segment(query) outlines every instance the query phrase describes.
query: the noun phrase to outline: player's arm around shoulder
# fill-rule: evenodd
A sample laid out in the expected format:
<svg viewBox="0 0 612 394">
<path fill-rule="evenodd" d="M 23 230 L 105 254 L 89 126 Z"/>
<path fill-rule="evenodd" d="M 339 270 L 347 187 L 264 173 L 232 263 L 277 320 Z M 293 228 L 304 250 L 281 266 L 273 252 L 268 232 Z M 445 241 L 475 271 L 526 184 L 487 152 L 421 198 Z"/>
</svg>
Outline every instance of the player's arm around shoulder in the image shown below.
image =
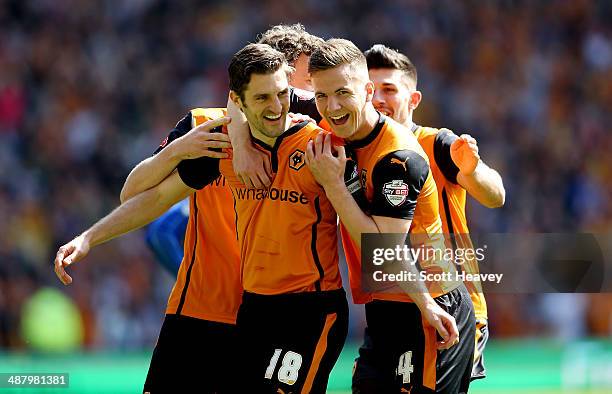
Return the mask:
<svg viewBox="0 0 612 394">
<path fill-rule="evenodd" d="M 126 180 L 120 194 L 121 202 L 125 202 L 133 196 L 157 185 L 174 170 L 181 161 L 200 157 L 223 158 L 229 157 L 227 153 L 215 150 L 231 148 L 229 138 L 226 134 L 212 132 L 216 127 L 223 126 L 230 122 L 230 117 L 223 117 L 207 121 L 197 126 L 193 124 L 193 117 L 191 111 L 182 119 L 181 119 L 156 151 L 154 155 L 142 161 L 131 171 Z"/>
<path fill-rule="evenodd" d="M 448 129 L 441 129 L 436 136 L 434 149 L 436 162 L 447 179 L 461 186 L 473 197 L 483 205 L 489 208 L 497 208 L 503 206 L 505 202 L 505 191 L 502 179 L 499 173 L 485 164 L 480 157 L 477 141 L 467 133 L 458 136 Z"/>
<path fill-rule="evenodd" d="M 227 105 L 227 112 L 232 121 L 227 127 L 229 137 L 231 140 L 233 148 L 232 163 L 235 174 L 239 182 L 249 188 L 254 188 L 258 189 L 270 187 L 273 177 L 270 161 L 269 157 L 252 145 L 249 126 L 245 116 L 234 102 L 229 98 Z"/>
</svg>

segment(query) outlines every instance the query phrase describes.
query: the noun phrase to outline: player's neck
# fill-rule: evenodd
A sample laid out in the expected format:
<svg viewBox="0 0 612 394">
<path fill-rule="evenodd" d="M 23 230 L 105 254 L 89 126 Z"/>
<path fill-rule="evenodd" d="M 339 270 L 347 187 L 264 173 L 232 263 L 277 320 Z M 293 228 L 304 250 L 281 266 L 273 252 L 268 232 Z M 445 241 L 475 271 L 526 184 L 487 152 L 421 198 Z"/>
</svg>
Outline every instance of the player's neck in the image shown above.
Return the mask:
<svg viewBox="0 0 612 394">
<path fill-rule="evenodd" d="M 371 104 L 368 104 L 366 110 L 365 116 L 363 120 L 354 134 L 346 140 L 353 141 L 358 141 L 363 139 L 367 137 L 374 129 L 379 121 L 380 115 Z"/>
<path fill-rule="evenodd" d="M 252 134 L 254 138 L 258 140 L 271 147 L 275 144 L 277 137 L 269 137 L 262 133 L 257 131 L 253 131 Z"/>
<path fill-rule="evenodd" d="M 412 129 L 414 123 L 412 119 L 412 115 L 409 115 L 405 121 L 401 122 L 402 125 L 410 129 Z"/>
<path fill-rule="evenodd" d="M 254 138 L 262 142 L 271 147 L 273 147 L 275 144 L 278 137 L 272 137 L 268 136 L 249 124 L 250 130 L 251 128 L 251 133 Z M 289 128 L 291 127 L 291 121 L 289 117 L 287 115 L 285 125 L 285 131 Z"/>
</svg>

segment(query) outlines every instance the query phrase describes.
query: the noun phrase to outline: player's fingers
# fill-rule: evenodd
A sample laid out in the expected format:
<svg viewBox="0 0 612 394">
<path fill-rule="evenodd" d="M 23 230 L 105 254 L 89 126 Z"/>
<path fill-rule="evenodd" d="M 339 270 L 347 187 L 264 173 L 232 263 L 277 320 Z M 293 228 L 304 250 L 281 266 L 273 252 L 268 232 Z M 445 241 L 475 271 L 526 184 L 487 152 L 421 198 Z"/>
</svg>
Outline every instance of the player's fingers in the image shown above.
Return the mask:
<svg viewBox="0 0 612 394">
<path fill-rule="evenodd" d="M 259 171 L 254 173 L 248 178 L 250 178 L 254 188 L 257 189 L 263 189 L 264 187 L 264 185 L 262 181 L 261 180 Z"/>
<path fill-rule="evenodd" d="M 447 349 L 455 345 L 459 342 L 459 334 L 455 319 L 448 315 L 448 318 L 443 320 L 443 323 L 448 334 L 448 338 L 444 340 L 440 347 L 442 349 Z"/>
<path fill-rule="evenodd" d="M 252 179 L 248 176 L 243 176 L 243 182 L 248 189 L 253 189 L 255 188 L 252 182 Z"/>
<path fill-rule="evenodd" d="M 290 112 L 288 115 L 290 119 L 292 124 L 297 124 L 302 122 L 302 120 L 298 117 L 300 116 L 296 116 L 296 114 Z"/>
<path fill-rule="evenodd" d="M 477 146 L 469 144 L 467 148 L 470 153 L 470 155 L 475 156 L 479 158 L 479 150 Z"/>
<path fill-rule="evenodd" d="M 439 319 L 435 322 L 434 327 L 443 341 L 438 343 L 438 347 L 441 343 L 445 343 L 448 341 L 449 335 L 449 334 L 443 323 L 441 319 Z"/>
<path fill-rule="evenodd" d="M 83 258 L 84 258 L 87 253 L 79 246 L 75 246 L 71 251 L 63 260 L 63 265 L 65 266 L 70 265 L 79 261 Z"/>
<path fill-rule="evenodd" d="M 241 174 L 236 174 L 237 178 L 238 178 L 239 182 L 246 186 L 247 186 L 246 178 Z"/>
<path fill-rule="evenodd" d="M 470 149 L 477 152 L 479 149 L 478 145 L 476 143 L 468 142 L 467 145 Z"/>
<path fill-rule="evenodd" d="M 341 146 L 337 146 L 336 149 L 338 153 L 338 159 L 344 162 L 347 160 L 345 148 L 344 146 L 340 145 Z"/>
<path fill-rule="evenodd" d="M 54 263 L 55 267 L 58 267 L 61 263 L 64 257 L 65 257 L 65 252 L 66 248 L 67 247 L 63 246 L 59 248 L 55 258 Z"/>
<path fill-rule="evenodd" d="M 227 141 L 207 140 L 206 141 L 202 141 L 200 145 L 203 148 L 217 148 L 226 149 L 231 148 L 231 142 Z"/>
<path fill-rule="evenodd" d="M 74 252 L 75 249 L 74 240 L 69 243 L 61 247 L 58 251 L 56 255 L 56 260 L 58 260 L 59 264 L 62 264 L 65 258 Z"/>
<path fill-rule="evenodd" d="M 61 281 L 64 285 L 68 285 L 72 283 L 72 277 L 69 275 L 68 275 L 66 271 L 62 271 L 62 274 L 60 279 Z"/>
<path fill-rule="evenodd" d="M 243 177 L 242 175 L 238 175 L 238 179 L 248 190 L 249 185 L 248 184 L 248 178 Z"/>
<path fill-rule="evenodd" d="M 199 157 L 208 157 L 213 158 L 224 159 L 229 157 L 229 154 L 226 152 L 218 152 L 210 150 L 205 150 L 201 152 L 202 154 L 203 155 Z"/>
<path fill-rule="evenodd" d="M 456 151 L 460 149 L 466 143 L 463 139 L 459 138 L 460 139 L 456 139 L 451 145 L 451 150 Z"/>
<path fill-rule="evenodd" d="M 306 162 L 309 167 L 314 158 L 314 144 L 312 140 L 308 141 L 306 149 Z"/>
<path fill-rule="evenodd" d="M 65 273 L 63 268 L 61 262 L 56 258 L 54 265 L 54 271 L 59 280 L 64 284 L 66 284 L 64 278 Z"/>
<path fill-rule="evenodd" d="M 195 129 L 200 130 L 208 131 L 215 128 L 216 127 L 225 125 L 231 122 L 231 118 L 226 116 L 221 118 L 210 120 L 200 125 Z"/>
<path fill-rule="evenodd" d="M 64 269 L 62 278 L 62 282 L 64 285 L 68 285 L 72 283 L 73 281 L 72 277 L 71 277 Z"/>
<path fill-rule="evenodd" d="M 62 256 L 62 260 L 55 264 L 55 268 L 54 270 L 58 278 L 64 285 L 68 285 L 72 282 L 72 278 L 67 274 L 64 268 L 63 258 Z"/>
<path fill-rule="evenodd" d="M 270 181 L 266 174 L 262 171 L 257 174 L 257 179 L 259 184 L 257 187 L 257 189 L 265 189 L 269 187 L 270 183 Z"/>
<path fill-rule="evenodd" d="M 273 173 L 269 157 L 267 157 L 267 156 L 263 158 L 263 166 L 267 176 L 267 180 L 265 183 L 266 187 L 270 186 L 272 182 L 273 177 Z"/>
<path fill-rule="evenodd" d="M 201 135 L 204 140 L 207 141 L 219 141 L 230 142 L 230 138 L 228 134 L 209 132 L 203 132 Z"/>
<path fill-rule="evenodd" d="M 254 176 L 250 178 L 252 182 L 254 190 L 255 189 L 262 189 L 264 188 L 263 185 L 261 181 L 257 175 L 254 175 Z"/>
<path fill-rule="evenodd" d="M 323 133 L 321 132 L 319 133 L 318 133 L 314 140 L 314 153 L 316 157 L 318 157 L 322 155 L 323 151 Z"/>
<path fill-rule="evenodd" d="M 271 182 L 271 180 L 266 171 L 265 167 L 263 167 L 258 170 L 257 175 L 258 179 L 260 183 L 260 188 L 266 188 L 270 186 Z"/>
<path fill-rule="evenodd" d="M 331 148 L 332 145 L 331 140 L 331 135 L 332 134 L 328 133 L 324 136 L 323 143 L 323 153 L 330 156 L 332 155 Z"/>
<path fill-rule="evenodd" d="M 465 141 L 468 142 L 476 143 L 476 141 L 471 135 L 467 134 L 462 134 L 460 138 Z"/>
</svg>

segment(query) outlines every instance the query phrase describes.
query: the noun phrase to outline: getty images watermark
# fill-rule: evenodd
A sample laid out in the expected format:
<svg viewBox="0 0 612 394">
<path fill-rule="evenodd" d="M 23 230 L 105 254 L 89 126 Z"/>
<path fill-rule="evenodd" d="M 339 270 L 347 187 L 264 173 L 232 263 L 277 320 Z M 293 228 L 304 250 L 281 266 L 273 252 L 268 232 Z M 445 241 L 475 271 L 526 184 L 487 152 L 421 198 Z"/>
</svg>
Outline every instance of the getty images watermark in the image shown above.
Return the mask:
<svg viewBox="0 0 612 394">
<path fill-rule="evenodd" d="M 451 289 L 462 283 L 477 291 L 512 294 L 525 293 L 571 293 L 576 292 L 589 293 L 612 292 L 612 235 L 592 234 L 412 234 L 408 237 L 397 234 L 363 234 L 362 239 L 362 287 L 365 292 L 402 293 L 406 287 L 401 284 L 421 281 L 429 291 Z"/>
<path fill-rule="evenodd" d="M 382 268 L 371 273 L 373 280 L 377 282 L 419 281 L 426 282 L 493 282 L 499 284 L 503 280 L 504 273 L 481 273 L 477 269 L 469 270 L 469 264 L 476 268 L 485 260 L 486 245 L 478 248 L 458 248 L 447 247 L 441 248 L 423 245 L 416 248 L 405 245 L 396 245 L 392 248 L 374 248 L 372 255 L 372 265 Z M 422 269 L 410 271 L 403 269 L 395 273 L 385 272 L 382 266 L 392 264 L 402 264 L 409 264 L 414 267 L 418 262 Z M 431 267 L 454 267 L 448 271 L 436 272 Z M 423 268 L 424 263 L 429 263 L 429 270 Z M 466 269 L 455 269 L 464 265 Z"/>
</svg>

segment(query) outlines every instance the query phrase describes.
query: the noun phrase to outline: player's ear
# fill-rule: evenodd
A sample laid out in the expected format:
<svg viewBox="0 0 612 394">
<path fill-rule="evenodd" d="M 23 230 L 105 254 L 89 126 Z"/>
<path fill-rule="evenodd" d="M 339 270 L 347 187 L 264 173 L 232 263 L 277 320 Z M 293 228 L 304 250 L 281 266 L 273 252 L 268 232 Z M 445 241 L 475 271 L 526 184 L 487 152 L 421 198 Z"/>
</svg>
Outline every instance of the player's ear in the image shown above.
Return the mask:
<svg viewBox="0 0 612 394">
<path fill-rule="evenodd" d="M 242 111 L 243 107 L 243 105 L 242 101 L 240 97 L 235 91 L 231 90 L 230 91 L 230 98 L 235 105 Z"/>
<path fill-rule="evenodd" d="M 420 91 L 416 90 L 415 91 L 411 93 L 409 107 L 410 105 L 410 110 L 414 111 L 418 106 L 420 103 L 422 99 L 422 94 Z"/>
<path fill-rule="evenodd" d="M 365 86 L 366 94 L 366 102 L 371 102 L 373 98 L 375 87 L 373 82 L 369 80 L 368 80 Z"/>
</svg>

